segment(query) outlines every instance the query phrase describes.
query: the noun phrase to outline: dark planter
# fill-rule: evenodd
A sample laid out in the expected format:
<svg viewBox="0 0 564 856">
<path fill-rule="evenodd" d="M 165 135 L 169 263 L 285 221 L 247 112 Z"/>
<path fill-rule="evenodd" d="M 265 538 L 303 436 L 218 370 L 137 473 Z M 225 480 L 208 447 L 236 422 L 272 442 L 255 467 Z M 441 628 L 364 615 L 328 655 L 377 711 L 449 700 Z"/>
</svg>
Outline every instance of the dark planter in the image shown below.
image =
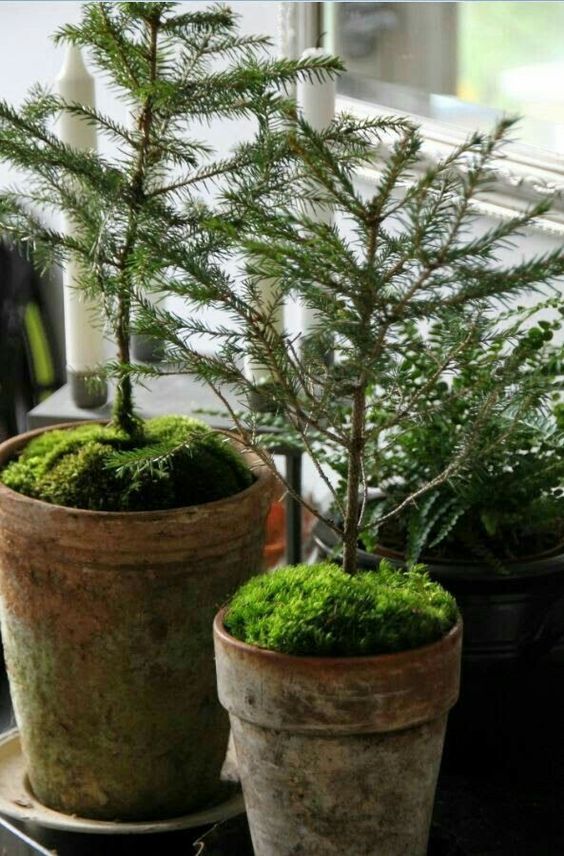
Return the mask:
<svg viewBox="0 0 564 856">
<path fill-rule="evenodd" d="M 530 724 L 541 692 L 544 704 L 553 705 L 559 690 L 551 685 L 539 687 L 536 675 L 540 661 L 544 660 L 564 634 L 564 554 L 512 563 L 510 574 L 501 575 L 480 563 L 427 562 L 430 575 L 456 597 L 464 620 L 460 700 L 450 715 L 443 761 L 451 771 L 489 770 L 493 773 L 518 767 L 522 760 L 524 741 L 530 733 Z M 314 535 L 319 559 L 339 556 L 337 535 L 324 524 L 318 523 Z M 384 556 L 398 566 L 403 564 L 402 556 L 383 550 L 378 554 L 359 550 L 358 555 L 360 568 L 376 569 Z M 536 690 L 532 695 L 529 688 L 534 684 Z"/>
<path fill-rule="evenodd" d="M 532 662 L 549 651 L 564 634 L 564 553 L 512 563 L 508 574 L 497 573 L 481 562 L 426 562 L 430 575 L 456 597 L 464 619 L 463 661 L 469 666 L 476 664 L 482 669 L 488 666 L 494 668 L 502 664 Z M 334 556 L 339 546 L 337 535 L 320 521 L 316 526 L 314 536 L 319 558 Z M 359 567 L 366 569 L 376 569 L 384 556 L 397 566 L 405 563 L 400 554 L 382 549 L 377 554 L 358 549 Z"/>
</svg>

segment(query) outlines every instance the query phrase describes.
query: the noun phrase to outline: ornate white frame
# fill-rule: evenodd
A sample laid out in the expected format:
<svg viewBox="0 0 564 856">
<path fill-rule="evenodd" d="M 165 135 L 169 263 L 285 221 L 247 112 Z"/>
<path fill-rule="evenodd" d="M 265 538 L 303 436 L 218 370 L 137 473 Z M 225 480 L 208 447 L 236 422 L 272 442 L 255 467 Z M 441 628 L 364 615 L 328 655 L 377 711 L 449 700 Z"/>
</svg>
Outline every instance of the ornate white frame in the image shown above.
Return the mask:
<svg viewBox="0 0 564 856">
<path fill-rule="evenodd" d="M 315 45 L 319 37 L 319 14 L 321 4 L 316 2 L 302 2 L 295 0 L 295 2 L 279 2 L 278 7 L 278 39 L 281 56 L 291 59 L 296 59 L 300 57 L 304 50 Z"/>
<path fill-rule="evenodd" d="M 542 232 L 564 237 L 564 156 L 513 144 L 507 147 L 505 155 L 496 165 L 496 188 L 482 196 L 478 208 L 486 216 L 505 220 L 548 193 L 554 196 L 553 208 L 547 215 L 535 223 L 534 229 Z M 281 55 L 297 59 L 306 48 L 317 43 L 320 33 L 320 17 L 321 2 L 279 2 L 279 42 Z M 423 148 L 424 162 L 431 163 L 446 154 L 466 137 L 467 132 L 455 126 L 417 116 L 412 116 L 420 126 L 425 143 Z M 403 112 L 378 105 L 346 97 L 338 97 L 336 108 L 359 116 L 399 114 Z M 377 180 L 379 173 L 376 168 L 363 170 L 360 178 L 369 185 Z"/>
</svg>

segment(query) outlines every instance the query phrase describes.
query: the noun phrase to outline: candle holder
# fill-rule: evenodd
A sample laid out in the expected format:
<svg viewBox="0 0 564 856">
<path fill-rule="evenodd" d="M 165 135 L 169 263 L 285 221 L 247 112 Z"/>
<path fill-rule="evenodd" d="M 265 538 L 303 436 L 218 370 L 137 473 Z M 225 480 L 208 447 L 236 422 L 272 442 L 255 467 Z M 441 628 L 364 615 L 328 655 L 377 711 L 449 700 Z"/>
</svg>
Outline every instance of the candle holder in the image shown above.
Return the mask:
<svg viewBox="0 0 564 856">
<path fill-rule="evenodd" d="M 157 363 L 163 360 L 164 352 L 163 343 L 155 337 L 141 334 L 132 334 L 131 349 L 133 359 L 139 362 L 148 363 Z"/>
<path fill-rule="evenodd" d="M 103 406 L 108 401 L 108 387 L 106 381 L 94 372 L 78 372 L 67 368 L 67 379 L 69 386 L 73 403 L 79 408 L 89 410 L 96 409 Z"/>
</svg>

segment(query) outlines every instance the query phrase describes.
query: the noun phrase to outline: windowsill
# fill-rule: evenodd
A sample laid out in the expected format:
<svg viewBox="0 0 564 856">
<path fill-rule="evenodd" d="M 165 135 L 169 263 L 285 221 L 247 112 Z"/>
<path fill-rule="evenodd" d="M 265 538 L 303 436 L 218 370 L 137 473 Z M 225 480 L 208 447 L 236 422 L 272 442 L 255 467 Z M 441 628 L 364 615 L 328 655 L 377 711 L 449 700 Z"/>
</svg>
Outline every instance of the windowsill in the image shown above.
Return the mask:
<svg viewBox="0 0 564 856">
<path fill-rule="evenodd" d="M 505 219 L 517 213 L 546 195 L 554 194 L 553 208 L 548 214 L 536 221 L 534 228 L 540 231 L 564 236 L 564 156 L 535 147 L 513 142 L 507 145 L 504 157 L 497 160 L 495 167 L 497 180 L 495 189 L 482 195 L 476 207 L 479 212 L 491 217 Z M 403 115 L 411 117 L 419 124 L 424 141 L 422 152 L 421 172 L 430 164 L 447 155 L 467 137 L 471 127 L 491 127 L 495 120 L 494 111 L 490 121 L 478 121 L 473 125 L 460 126 L 426 116 L 424 106 L 428 98 L 414 90 L 406 90 L 411 99 L 402 102 L 408 109 L 391 108 L 387 103 L 393 96 L 389 85 L 383 84 L 380 89 L 383 103 L 372 103 L 345 95 L 338 95 L 337 109 L 364 118 L 376 115 Z M 377 181 L 380 172 L 376 169 L 366 168 L 358 176 L 369 185 Z M 383 141 L 382 146 L 385 151 L 387 143 Z"/>
<path fill-rule="evenodd" d="M 377 104 L 387 108 L 420 117 L 422 121 L 430 121 L 449 127 L 463 135 L 477 130 L 488 131 L 505 115 L 513 115 L 512 113 L 495 107 L 463 100 L 451 94 L 432 93 L 414 86 L 401 85 L 359 75 L 346 73 L 339 80 L 339 90 L 343 97 L 354 99 L 370 104 Z M 564 166 L 562 151 L 564 144 L 564 123 L 523 114 L 516 127 L 514 149 L 530 157 L 549 157 Z"/>
</svg>

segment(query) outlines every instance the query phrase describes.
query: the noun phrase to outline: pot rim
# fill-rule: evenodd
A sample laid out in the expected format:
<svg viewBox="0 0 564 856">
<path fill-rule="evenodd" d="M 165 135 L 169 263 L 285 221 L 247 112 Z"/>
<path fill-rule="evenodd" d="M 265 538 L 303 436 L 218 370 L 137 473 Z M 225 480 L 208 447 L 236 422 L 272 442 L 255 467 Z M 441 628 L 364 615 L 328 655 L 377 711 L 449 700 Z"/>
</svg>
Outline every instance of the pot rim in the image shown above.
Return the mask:
<svg viewBox="0 0 564 856">
<path fill-rule="evenodd" d="M 210 502 L 178 507 L 143 511 L 102 511 L 78 508 L 54 504 L 13 490 L 0 481 L 0 500 L 2 496 L 13 501 L 24 501 L 34 503 L 43 508 L 69 512 L 85 519 L 95 517 L 99 519 L 117 520 L 121 518 L 150 520 L 174 515 L 185 516 L 189 512 L 204 508 L 220 509 L 234 502 L 238 502 L 255 492 L 261 490 L 269 480 L 275 481 L 274 473 L 257 456 L 258 466 L 252 470 L 255 480 L 250 486 L 230 496 Z M 97 419 L 53 424 L 15 435 L 0 443 L 0 455 L 6 446 L 13 444 L 19 449 L 24 447 L 34 438 L 51 430 L 67 430 L 88 424 L 109 424 L 107 419 Z M 243 441 L 236 433 L 222 429 L 212 429 L 225 435 L 245 449 Z"/>
<path fill-rule="evenodd" d="M 526 557 L 505 560 L 504 564 L 507 568 L 507 573 L 500 573 L 489 567 L 485 562 L 450 559 L 426 559 L 423 555 L 420 560 L 427 568 L 429 572 L 437 577 L 488 583 L 497 582 L 508 585 L 518 579 L 529 577 L 533 578 L 543 574 L 548 575 L 562 573 L 564 566 L 564 545 L 554 551 Z M 379 544 L 377 550 L 382 552 L 370 552 L 357 547 L 358 554 L 369 558 L 371 562 L 378 563 L 380 559 L 389 559 L 393 561 L 406 563 L 402 554 Z M 323 548 L 336 546 L 332 539 L 333 531 L 322 521 L 318 521 L 314 528 L 313 537 L 316 543 Z M 329 532 L 329 538 L 325 537 Z"/>
<path fill-rule="evenodd" d="M 273 663 L 290 668 L 299 664 L 313 668 L 317 667 L 325 669 L 332 666 L 349 668 L 357 666 L 364 668 L 374 662 L 382 662 L 390 666 L 396 665 L 401 666 L 404 662 L 413 658 L 414 654 L 424 657 L 434 649 L 437 650 L 441 647 L 449 647 L 462 635 L 463 627 L 463 621 L 460 615 L 455 625 L 444 635 L 434 642 L 425 645 L 396 652 L 371 655 L 360 655 L 333 657 L 302 655 L 291 655 L 274 651 L 244 642 L 231 635 L 224 626 L 224 618 L 229 606 L 223 606 L 214 618 L 213 630 L 219 640 L 224 644 L 236 649 L 239 653 L 265 657 Z"/>
<path fill-rule="evenodd" d="M 498 560 L 509 568 L 523 564 L 533 564 L 552 559 L 564 555 L 564 543 L 560 543 L 557 547 L 535 554 L 528 554 L 518 558 L 507 558 Z M 428 566 L 479 567 L 487 567 L 486 563 L 474 562 L 470 562 L 457 558 L 435 558 L 427 559 L 422 555 L 420 561 L 424 564 Z M 383 558 L 389 557 L 395 560 L 405 561 L 404 555 L 399 551 L 395 549 L 379 543 L 376 548 L 379 552 L 371 554 L 365 550 L 359 550 L 359 552 L 377 556 L 382 555 Z"/>
</svg>

